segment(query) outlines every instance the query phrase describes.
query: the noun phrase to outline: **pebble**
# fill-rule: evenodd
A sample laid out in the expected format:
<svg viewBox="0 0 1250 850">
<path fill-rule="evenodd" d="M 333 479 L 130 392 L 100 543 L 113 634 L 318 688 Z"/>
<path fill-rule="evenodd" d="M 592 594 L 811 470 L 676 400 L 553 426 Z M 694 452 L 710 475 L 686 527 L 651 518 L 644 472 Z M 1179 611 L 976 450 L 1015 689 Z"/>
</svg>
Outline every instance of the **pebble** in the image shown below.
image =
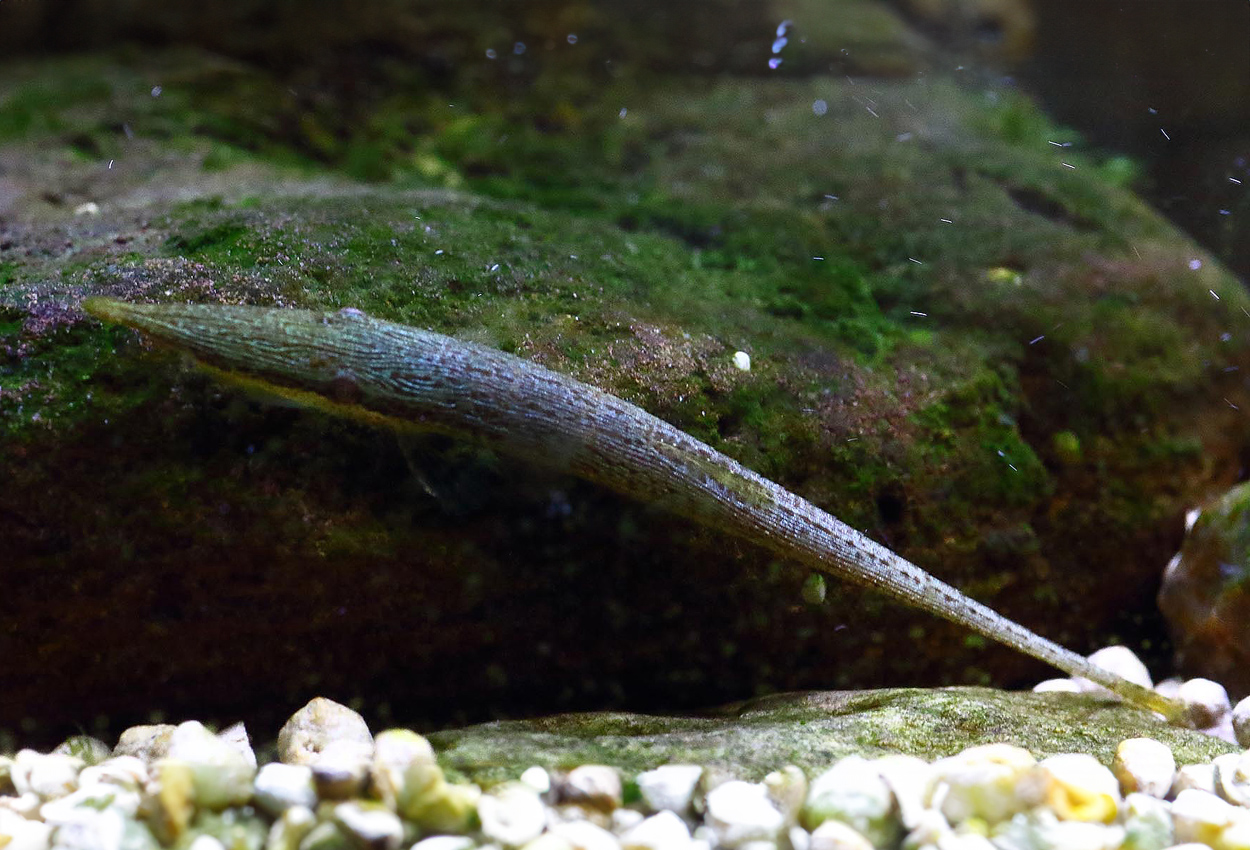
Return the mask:
<svg viewBox="0 0 1250 850">
<path fill-rule="evenodd" d="M 1125 646 L 1115 645 L 1097 650 L 1088 657 L 1089 662 L 1103 669 L 1116 674 L 1125 679 L 1146 688 L 1153 688 L 1153 683 L 1148 670 L 1145 665 L 1132 650 Z M 1110 691 L 1087 679 L 1078 677 L 1074 679 L 1082 691 L 1110 695 Z"/>
<path fill-rule="evenodd" d="M 170 737 L 165 762 L 171 761 L 183 763 L 190 769 L 196 805 L 212 810 L 220 810 L 229 806 L 246 804 L 253 795 L 253 781 L 256 771 L 254 755 L 249 759 L 235 743 L 218 737 L 197 721 L 189 721 L 178 725 Z"/>
<path fill-rule="evenodd" d="M 736 780 L 731 780 L 716 787 L 707 793 L 705 800 L 705 820 L 715 836 L 719 845 L 730 848 L 739 847 L 749 842 L 758 840 L 775 841 L 785 826 L 784 815 L 771 803 L 766 786 Z"/>
<path fill-rule="evenodd" d="M 1215 793 L 1221 798 L 1235 805 L 1246 807 L 1250 806 L 1250 758 L 1246 753 L 1217 756 L 1212 763 L 1212 776 Z"/>
<path fill-rule="evenodd" d="M 10 780 L 18 794 L 32 793 L 45 800 L 63 796 L 77 788 L 79 771 L 84 767 L 82 760 L 70 755 L 59 753 L 42 754 L 30 749 L 22 749 L 15 755 L 10 771 Z"/>
<path fill-rule="evenodd" d="M 382 803 L 355 800 L 334 805 L 333 818 L 344 834 L 348 836 L 356 846 L 368 850 L 398 850 L 403 839 L 403 825 L 399 817 Z"/>
<path fill-rule="evenodd" d="M 275 762 L 265 765 L 260 769 L 254 781 L 255 802 L 263 809 L 276 818 L 290 807 L 302 807 L 310 809 L 317 805 L 318 797 L 314 783 L 312 769 L 306 765 L 294 765 Z"/>
<path fill-rule="evenodd" d="M 367 750 L 372 757 L 373 738 L 364 719 L 356 712 L 329 699 L 319 697 L 313 699 L 293 715 L 282 728 L 278 737 L 278 756 L 280 761 L 293 764 L 312 764 L 331 743 L 340 748 L 351 749 L 350 745 L 354 743 L 359 751 Z"/>
<path fill-rule="evenodd" d="M 1243 748 L 1250 749 L 1250 696 L 1239 701 L 1232 709 L 1231 720 L 1236 743 Z"/>
<path fill-rule="evenodd" d="M 358 795 L 362 792 L 369 778 L 372 758 L 372 746 L 365 747 L 357 740 L 330 742 L 307 762 L 312 771 L 313 779 L 318 794 L 324 798 L 342 800 Z"/>
<path fill-rule="evenodd" d="M 1188 764 L 1180 767 L 1177 771 L 1169 796 L 1176 797 L 1181 791 L 1189 789 L 1200 790 L 1215 794 L 1214 769 L 1212 764 Z"/>
<path fill-rule="evenodd" d="M 1170 749 L 1159 741 L 1145 737 L 1128 739 L 1118 745 L 1111 770 L 1119 782 L 1121 792 L 1125 794 L 1138 792 L 1159 798 L 1164 797 L 1172 787 L 1176 772 L 1175 760 Z"/>
<path fill-rule="evenodd" d="M 471 837 L 465 836 L 434 836 L 420 840 L 410 850 L 474 850 L 476 843 Z"/>
<path fill-rule="evenodd" d="M 615 768 L 599 765 L 584 765 L 571 770 L 558 787 L 558 796 L 561 801 L 571 803 L 605 812 L 610 812 L 622 804 L 622 785 L 619 773 Z"/>
<path fill-rule="evenodd" d="M 1027 750 L 1012 745 L 999 743 L 972 747 L 954 756 L 934 762 L 927 803 L 942 813 L 950 823 L 956 825 L 973 818 L 992 823 L 1004 821 L 1029 807 L 1029 801 L 1022 797 L 1017 787 L 1023 778 L 1032 774 L 1038 762 Z"/>
<path fill-rule="evenodd" d="M 1043 783 L 1044 804 L 1061 820 L 1108 824 L 1117 817 L 1121 800 L 1118 781 L 1114 774 L 1091 755 L 1083 754 L 1062 754 L 1043 759 L 1026 785 L 1039 780 Z"/>
<path fill-rule="evenodd" d="M 666 765 L 639 774 L 636 780 L 640 795 L 647 808 L 652 812 L 669 811 L 682 815 L 687 814 L 691 809 L 696 789 L 703 772 L 703 767 L 695 765 Z"/>
<path fill-rule="evenodd" d="M 543 768 L 539 766 L 533 766 L 523 771 L 519 779 L 523 783 L 528 785 L 540 794 L 545 794 L 550 790 L 552 786 L 550 774 Z"/>
<path fill-rule="evenodd" d="M 146 763 L 152 763 L 167 756 L 169 743 L 176 726 L 169 724 L 131 726 L 120 734 L 119 740 L 113 751 L 113 756 L 134 756 Z"/>
<path fill-rule="evenodd" d="M 689 829 L 684 821 L 673 811 L 665 810 L 647 818 L 624 832 L 620 842 L 623 850 L 689 850 L 692 840 Z"/>
<path fill-rule="evenodd" d="M 830 819 L 843 822 L 875 844 L 887 845 L 897 840 L 901 825 L 891 816 L 895 806 L 893 793 L 876 766 L 863 757 L 850 756 L 840 760 L 831 768 L 812 781 L 802 812 L 802 825 L 813 832 Z"/>
<path fill-rule="evenodd" d="M 818 827 L 811 833 L 808 844 L 808 850 L 873 850 L 874 845 L 868 838 L 850 826 L 837 820 L 827 820 Z"/>
<path fill-rule="evenodd" d="M 1231 712 L 1231 705 L 1227 692 L 1223 686 L 1211 680 L 1203 678 L 1196 678 L 1185 681 L 1177 691 L 1176 698 L 1183 703 L 1188 717 L 1195 727 L 1200 730 L 1207 730 L 1218 726 Z"/>
<path fill-rule="evenodd" d="M 477 803 L 477 813 L 480 820 L 482 833 L 488 839 L 507 847 L 520 847 L 537 838 L 542 833 L 547 821 L 546 809 L 539 795 L 529 786 L 518 782 L 502 784 L 483 795 Z"/>
<path fill-rule="evenodd" d="M 610 832 L 588 821 L 579 821 L 555 824 L 551 827 L 550 834 L 567 842 L 573 850 L 621 850 L 620 841 Z"/>
<path fill-rule="evenodd" d="M 393 729 L 381 732 L 375 739 L 370 774 L 372 787 L 392 810 L 397 809 L 397 801 L 403 791 L 408 773 L 417 765 L 431 766 L 436 764 L 433 748 L 425 738 L 409 730 Z"/>
</svg>

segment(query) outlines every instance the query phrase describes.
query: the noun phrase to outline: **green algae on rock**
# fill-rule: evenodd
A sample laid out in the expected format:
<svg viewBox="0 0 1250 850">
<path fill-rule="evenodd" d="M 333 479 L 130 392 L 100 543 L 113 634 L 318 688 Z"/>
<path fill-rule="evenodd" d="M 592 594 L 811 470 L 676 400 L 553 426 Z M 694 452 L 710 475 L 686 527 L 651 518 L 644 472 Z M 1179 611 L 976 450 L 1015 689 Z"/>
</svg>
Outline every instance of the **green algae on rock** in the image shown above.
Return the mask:
<svg viewBox="0 0 1250 850">
<path fill-rule="evenodd" d="M 486 783 L 515 777 L 532 764 L 556 770 L 583 763 L 608 763 L 632 773 L 667 763 L 714 765 L 732 769 L 739 776 L 758 778 L 780 765 L 793 764 L 811 772 L 849 755 L 872 757 L 898 753 L 931 760 L 951 755 L 969 747 L 1003 741 L 1024 747 L 1039 757 L 1066 752 L 1089 753 L 1110 766 L 1120 741 L 1146 734 L 1171 747 L 1178 764 L 1205 761 L 1237 750 L 1235 745 L 1195 732 L 1157 723 L 1143 732 L 1139 713 L 1123 705 L 1088 695 L 1022 693 L 975 687 L 900 689 L 775 695 L 730 706 L 714 715 L 656 716 L 618 712 L 591 712 L 528 720 L 494 722 L 429 734 L 444 768 L 455 775 Z"/>
</svg>

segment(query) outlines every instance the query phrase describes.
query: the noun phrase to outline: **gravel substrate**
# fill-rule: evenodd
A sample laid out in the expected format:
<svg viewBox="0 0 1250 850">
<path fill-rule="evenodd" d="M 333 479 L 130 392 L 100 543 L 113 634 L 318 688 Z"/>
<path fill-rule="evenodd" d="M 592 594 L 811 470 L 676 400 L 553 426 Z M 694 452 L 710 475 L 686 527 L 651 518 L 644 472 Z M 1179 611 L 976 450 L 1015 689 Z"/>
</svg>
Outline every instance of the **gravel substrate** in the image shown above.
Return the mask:
<svg viewBox="0 0 1250 850">
<path fill-rule="evenodd" d="M 128 728 L 115 746 L 79 737 L 46 754 L 28 750 L 0 758 L 0 850 L 470 850 L 477 847 L 504 850 L 867 850 L 872 847 L 923 850 L 1160 850 L 1190 846 L 1250 850 L 1250 752 L 1220 756 L 1211 763 L 1177 766 L 1167 745 L 1146 737 L 1122 741 L 1110 768 L 1085 753 L 1038 758 L 1008 743 L 978 746 L 930 763 L 908 755 L 842 758 L 818 774 L 784 766 L 757 782 L 744 781 L 722 768 L 669 764 L 629 777 L 609 765 L 585 765 L 560 773 L 533 766 L 516 779 L 487 788 L 447 780 L 427 739 L 406 729 L 372 734 L 359 713 L 319 697 L 294 714 L 279 733 L 276 760 L 260 767 L 241 724 L 215 734 L 197 722 Z M 1233 735 L 1237 713 L 1203 679 L 1175 685 L 1216 732 Z M 1051 682 L 1039 689 L 1082 689 L 1084 684 Z"/>
</svg>

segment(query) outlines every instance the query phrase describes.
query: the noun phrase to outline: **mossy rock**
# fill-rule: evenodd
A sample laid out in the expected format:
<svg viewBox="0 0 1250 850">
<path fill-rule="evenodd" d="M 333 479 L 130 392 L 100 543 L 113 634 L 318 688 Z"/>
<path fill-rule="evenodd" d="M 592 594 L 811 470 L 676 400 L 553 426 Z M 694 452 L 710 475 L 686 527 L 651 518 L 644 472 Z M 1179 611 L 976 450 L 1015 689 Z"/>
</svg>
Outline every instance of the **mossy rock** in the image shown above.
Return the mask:
<svg viewBox="0 0 1250 850">
<path fill-rule="evenodd" d="M 106 729 L 146 719 L 148 709 L 271 726 L 315 692 L 360 699 L 372 721 L 428 724 L 581 707 L 687 708 L 782 689 L 960 682 L 1022 683 L 1044 674 L 1035 664 L 875 595 L 837 585 L 824 605 L 803 602 L 804 576 L 756 551 L 565 477 L 435 438 L 414 445 L 355 425 L 242 397 L 123 331 L 86 320 L 76 306 L 85 294 L 335 308 L 343 306 L 484 341 L 564 371 L 635 402 L 819 504 L 1000 610 L 1083 652 L 1120 639 L 1160 652 L 1152 589 L 1191 501 L 1232 474 L 1247 441 L 1237 408 L 1250 403 L 1236 370 L 1249 368 L 1243 287 L 1123 188 L 1098 152 L 1048 146 L 1058 130 L 1019 94 L 990 99 L 938 78 L 874 80 L 868 109 L 860 86 L 835 75 L 661 77 L 634 71 L 552 101 L 569 69 L 553 61 L 548 82 L 504 99 L 488 78 L 400 76 L 320 145 L 322 112 L 287 103 L 300 124 L 260 120 L 290 95 L 287 81 L 240 62 L 187 51 L 76 57 L 25 63 L 0 76 L 4 219 L 0 225 L 0 530 L 6 561 L 2 727 L 22 724 L 53 740 L 93 717 Z M 750 373 L 732 367 L 735 351 L 751 353 Z"/>
<path fill-rule="evenodd" d="M 431 734 L 441 765 L 455 775 L 488 785 L 515 777 L 532 765 L 563 771 L 582 764 L 611 764 L 630 776 L 664 764 L 694 764 L 718 767 L 739 778 L 755 780 L 787 765 L 797 765 L 812 777 L 847 755 L 871 757 L 902 753 L 932 761 L 980 744 L 1006 742 L 1029 749 L 1039 758 L 1060 753 L 1087 752 L 1109 766 L 1120 741 L 1146 735 L 1167 744 L 1179 764 L 1205 762 L 1239 748 L 1223 741 L 1149 719 L 1136 709 L 1088 696 L 1012 692 L 976 687 L 784 693 L 732 706 L 713 714 L 698 716 L 660 716 L 612 712 L 569 714 L 533 720 L 495 722 Z"/>
</svg>

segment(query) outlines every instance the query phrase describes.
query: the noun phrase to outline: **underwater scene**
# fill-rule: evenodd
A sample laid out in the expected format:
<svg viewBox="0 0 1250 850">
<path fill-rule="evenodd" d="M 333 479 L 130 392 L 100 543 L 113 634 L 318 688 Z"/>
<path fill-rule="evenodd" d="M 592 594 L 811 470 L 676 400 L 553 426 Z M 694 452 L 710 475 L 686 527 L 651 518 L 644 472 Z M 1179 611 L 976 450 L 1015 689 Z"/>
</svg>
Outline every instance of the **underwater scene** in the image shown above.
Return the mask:
<svg viewBox="0 0 1250 850">
<path fill-rule="evenodd" d="M 0 847 L 9 850 L 718 850 L 1250 848 L 1250 123 L 1250 4 L 1242 0 L 316 0 L 307 3 L 0 0 Z"/>
</svg>

